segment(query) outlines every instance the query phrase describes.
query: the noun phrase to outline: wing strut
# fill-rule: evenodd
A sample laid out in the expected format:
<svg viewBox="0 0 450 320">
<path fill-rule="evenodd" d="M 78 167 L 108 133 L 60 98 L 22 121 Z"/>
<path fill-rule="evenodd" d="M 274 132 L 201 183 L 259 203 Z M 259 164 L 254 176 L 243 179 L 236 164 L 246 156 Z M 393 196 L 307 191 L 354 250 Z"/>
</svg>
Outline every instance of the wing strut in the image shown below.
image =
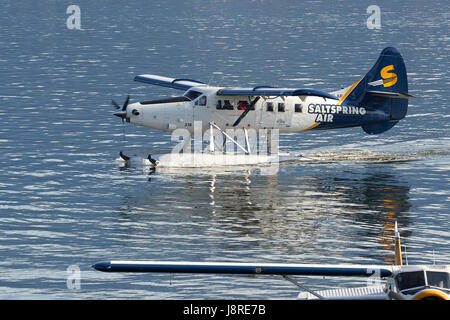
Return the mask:
<svg viewBox="0 0 450 320">
<path fill-rule="evenodd" d="M 282 275 L 283 278 L 297 286 L 305 291 L 309 292 L 310 293 L 318 298 L 322 300 L 325 299 L 323 296 L 317 293 L 312 290 L 311 290 L 297 282 L 297 281 L 293 279 L 287 275 Z"/>
<path fill-rule="evenodd" d="M 247 149 L 246 149 L 229 135 L 213 122 L 209 122 L 210 126 L 211 133 L 212 135 L 212 128 L 214 127 L 220 131 L 223 135 L 239 147 L 244 153 L 249 154 L 250 154 L 250 146 L 248 140 L 247 130 L 244 127 L 245 136 L 246 134 L 246 139 Z M 211 143 L 210 141 L 210 147 L 211 145 L 212 141 Z M 213 134 L 212 137 L 213 139 Z"/>
<path fill-rule="evenodd" d="M 250 103 L 244 111 L 235 122 L 234 121 L 233 127 L 237 126 L 241 121 L 254 106 L 260 98 L 258 95 L 251 103 Z"/>
</svg>

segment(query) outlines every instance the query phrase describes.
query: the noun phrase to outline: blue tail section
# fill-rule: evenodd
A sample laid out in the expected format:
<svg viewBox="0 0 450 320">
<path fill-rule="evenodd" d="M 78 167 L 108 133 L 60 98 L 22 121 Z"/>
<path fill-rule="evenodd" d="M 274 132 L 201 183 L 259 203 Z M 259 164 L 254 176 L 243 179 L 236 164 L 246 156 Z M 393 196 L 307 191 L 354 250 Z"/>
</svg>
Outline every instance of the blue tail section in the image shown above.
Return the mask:
<svg viewBox="0 0 450 320">
<path fill-rule="evenodd" d="M 378 121 L 372 121 L 362 125 L 363 130 L 370 134 L 376 134 L 381 133 L 390 129 L 400 120 L 406 116 L 408 105 L 408 98 L 412 97 L 408 93 L 408 86 L 406 69 L 403 59 L 398 50 L 392 47 L 387 47 L 381 53 L 377 61 L 371 69 L 344 98 L 340 104 L 364 107 L 367 109 L 368 113 L 379 114 Z"/>
</svg>

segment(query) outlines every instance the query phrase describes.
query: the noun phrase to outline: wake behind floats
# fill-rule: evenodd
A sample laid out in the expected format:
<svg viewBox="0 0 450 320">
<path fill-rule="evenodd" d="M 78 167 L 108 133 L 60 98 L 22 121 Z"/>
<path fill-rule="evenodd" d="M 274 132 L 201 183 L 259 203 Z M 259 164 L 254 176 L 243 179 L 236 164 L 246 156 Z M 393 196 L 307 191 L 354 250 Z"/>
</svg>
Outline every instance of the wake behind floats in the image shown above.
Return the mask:
<svg viewBox="0 0 450 320">
<path fill-rule="evenodd" d="M 211 86 L 196 80 L 172 78 L 147 74 L 135 76 L 136 81 L 185 91 L 182 96 L 129 104 L 129 96 L 122 107 L 113 101 L 113 105 L 120 110 L 114 114 L 127 122 L 153 129 L 180 134 L 183 138 L 183 146 L 177 154 L 163 155 L 149 155 L 143 159 L 144 164 L 152 166 L 205 166 L 226 164 L 239 165 L 265 163 L 279 160 L 278 146 L 273 137 L 282 134 L 301 132 L 309 130 L 322 130 L 355 127 L 360 126 L 367 134 L 379 134 L 390 129 L 406 116 L 409 98 L 406 68 L 403 59 L 398 50 L 392 47 L 386 47 L 381 53 L 375 64 L 365 76 L 346 88 L 329 93 L 320 90 L 299 88 L 280 88 L 268 86 L 258 86 L 251 88 L 223 87 Z M 209 146 L 206 151 L 191 153 L 191 145 L 192 135 L 198 133 L 208 138 Z M 223 154 L 234 160 L 230 163 L 223 163 Z M 122 161 L 129 161 L 131 157 L 120 152 Z M 257 147 L 249 141 L 256 136 L 258 140 Z M 230 153 L 230 142 L 236 150 Z"/>
</svg>

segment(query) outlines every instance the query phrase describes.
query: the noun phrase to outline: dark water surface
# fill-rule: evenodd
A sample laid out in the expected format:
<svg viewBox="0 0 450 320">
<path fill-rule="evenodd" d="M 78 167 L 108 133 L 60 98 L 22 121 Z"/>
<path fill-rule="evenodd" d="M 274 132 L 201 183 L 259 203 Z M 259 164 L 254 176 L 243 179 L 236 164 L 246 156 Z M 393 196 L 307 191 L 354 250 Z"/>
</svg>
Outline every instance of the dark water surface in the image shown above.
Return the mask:
<svg viewBox="0 0 450 320">
<path fill-rule="evenodd" d="M 211 1 L 134 1 L 129 3 L 106 1 L 76 1 L 81 10 L 81 31 L 66 28 L 66 4 L 54 1 L 2 1 L 0 72 L 1 76 L 0 105 L 0 297 L 41 299 L 130 298 L 172 299 L 177 298 L 295 298 L 298 290 L 292 284 L 275 277 L 105 274 L 91 270 L 92 263 L 109 259 L 126 259 L 309 263 L 392 263 L 393 225 L 397 219 L 407 249 L 409 263 L 449 263 L 450 164 L 449 109 L 449 2 L 412 1 L 381 4 L 381 30 L 369 30 L 366 25 L 368 2 L 228 1 Z M 349 85 L 367 72 L 385 46 L 394 46 L 403 54 L 408 72 L 410 93 L 418 97 L 410 101 L 407 118 L 384 134 L 369 137 L 359 128 L 283 135 L 281 149 L 302 153 L 311 160 L 282 164 L 277 175 L 234 174 L 206 171 L 149 173 L 141 167 L 120 169 L 115 160 L 120 150 L 130 148 L 171 149 L 170 135 L 121 123 L 112 113 L 111 98 L 122 102 L 129 93 L 132 101 L 170 96 L 178 91 L 132 82 L 134 75 L 147 73 L 190 78 L 225 86 L 275 85 L 286 87 L 310 87 L 330 91 Z M 300 279 L 313 288 L 343 285 L 364 285 L 365 279 Z M 81 289 L 67 289 L 67 268 L 73 264 L 81 268 Z"/>
</svg>

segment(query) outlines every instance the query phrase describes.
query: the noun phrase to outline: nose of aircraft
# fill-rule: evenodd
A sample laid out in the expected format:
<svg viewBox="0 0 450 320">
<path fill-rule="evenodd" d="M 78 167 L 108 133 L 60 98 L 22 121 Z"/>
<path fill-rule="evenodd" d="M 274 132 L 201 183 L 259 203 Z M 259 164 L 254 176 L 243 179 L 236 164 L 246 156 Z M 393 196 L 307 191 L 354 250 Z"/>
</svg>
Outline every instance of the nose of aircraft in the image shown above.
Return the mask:
<svg viewBox="0 0 450 320">
<path fill-rule="evenodd" d="M 130 122 L 130 118 L 135 118 L 140 115 L 140 103 L 132 103 L 130 104 L 126 103 L 122 109 L 114 114 L 116 116 L 128 122 Z"/>
<path fill-rule="evenodd" d="M 128 95 L 122 107 L 120 107 L 113 99 L 112 102 L 113 106 L 117 107 L 115 108 L 120 110 L 121 111 L 114 113 L 114 115 L 119 117 L 123 119 L 125 119 L 127 115 L 127 107 L 129 103 L 130 97 L 129 95 Z"/>
</svg>

